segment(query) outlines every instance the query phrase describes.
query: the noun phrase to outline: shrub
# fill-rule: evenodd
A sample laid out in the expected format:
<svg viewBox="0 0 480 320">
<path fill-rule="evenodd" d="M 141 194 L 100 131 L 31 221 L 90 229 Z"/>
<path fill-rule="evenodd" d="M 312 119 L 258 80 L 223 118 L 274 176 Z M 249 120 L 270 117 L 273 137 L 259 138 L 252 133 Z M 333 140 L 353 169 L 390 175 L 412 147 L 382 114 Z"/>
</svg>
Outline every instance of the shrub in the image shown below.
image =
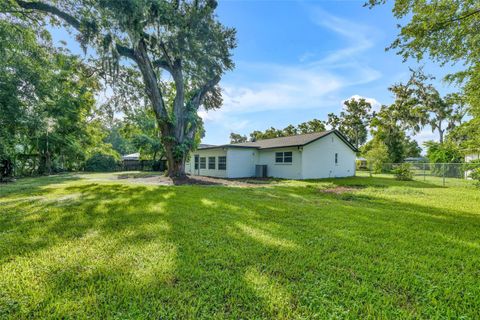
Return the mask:
<svg viewBox="0 0 480 320">
<path fill-rule="evenodd" d="M 454 163 L 459 163 L 463 162 L 463 157 L 458 146 L 450 141 L 446 141 L 442 143 L 432 141 L 428 141 L 423 144 L 427 147 L 427 157 L 429 160 L 429 162 L 433 164 L 431 168 L 431 173 L 436 176 L 457 177 L 462 177 L 462 169 L 461 165 L 451 165 Z"/>
<path fill-rule="evenodd" d="M 106 172 L 115 171 L 117 167 L 117 163 L 116 158 L 111 155 L 99 153 L 96 153 L 90 157 L 86 162 L 85 167 L 85 171 L 98 172 Z"/>
<path fill-rule="evenodd" d="M 389 161 L 388 150 L 387 148 L 383 142 L 376 142 L 370 150 L 365 154 L 365 158 L 367 159 L 368 163 L 368 165 L 374 173 L 380 173 L 384 171 L 384 164 Z"/>
<path fill-rule="evenodd" d="M 406 181 L 413 180 L 413 174 L 411 168 L 411 164 L 405 163 L 404 163 L 400 165 L 392 171 L 395 175 L 395 178 L 398 180 Z"/>
<path fill-rule="evenodd" d="M 13 164 L 11 160 L 9 159 L 3 158 L 5 159 L 0 158 L 0 182 L 6 181 L 10 180 L 13 176 Z"/>
</svg>

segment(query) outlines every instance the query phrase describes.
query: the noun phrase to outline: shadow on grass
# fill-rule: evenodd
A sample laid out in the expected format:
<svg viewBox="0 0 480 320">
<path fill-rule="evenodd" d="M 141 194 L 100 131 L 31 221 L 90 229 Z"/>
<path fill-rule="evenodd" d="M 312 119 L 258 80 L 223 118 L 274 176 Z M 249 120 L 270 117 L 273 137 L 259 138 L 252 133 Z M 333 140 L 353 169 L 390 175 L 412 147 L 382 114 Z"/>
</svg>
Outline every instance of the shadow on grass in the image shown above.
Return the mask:
<svg viewBox="0 0 480 320">
<path fill-rule="evenodd" d="M 273 189 L 248 189 L 198 186 L 162 187 L 86 184 L 65 188 L 69 197 L 45 202 L 20 203 L 6 212 L 7 217 L 15 211 L 31 212 L 0 221 L 1 229 L 10 231 L 3 237 L 1 267 L 23 256 L 35 259 L 50 251 L 54 252 L 64 245 L 67 252 L 78 252 L 67 258 L 53 258 L 53 264 L 39 280 L 48 288 L 49 293 L 40 298 L 42 307 L 27 309 L 25 317 L 47 316 L 50 308 L 57 304 L 56 317 L 88 316 L 92 317 L 241 318 L 260 318 L 327 317 L 340 314 L 356 317 L 426 317 L 445 312 L 457 316 L 472 315 L 480 306 L 473 293 L 479 282 L 474 277 L 479 260 L 478 249 L 479 216 L 454 210 L 442 210 L 423 205 L 400 202 L 363 194 L 322 194 L 312 187 L 284 186 Z M 358 178 L 328 180 L 335 185 L 372 185 Z M 396 182 L 381 178 L 373 178 L 373 185 L 398 186 Z M 21 312 L 13 307 L 8 312 L 14 316 Z M 429 300 L 433 295 L 437 302 L 433 307 Z"/>
<path fill-rule="evenodd" d="M 42 188 L 49 185 L 67 182 L 71 181 L 80 180 L 80 178 L 74 174 L 60 174 L 58 175 L 47 176 L 39 177 L 35 177 L 21 178 L 13 182 L 2 184 L 0 184 L 0 198 L 17 194 L 22 194 L 26 193 L 31 195 L 42 192 Z"/>
<path fill-rule="evenodd" d="M 398 187 L 421 188 L 443 188 L 442 186 L 434 183 L 425 182 L 416 180 L 408 181 L 400 181 L 393 178 L 379 177 L 348 177 L 344 178 L 327 179 L 313 180 L 304 180 L 311 182 L 330 182 L 338 186 L 365 187 L 379 188 Z"/>
</svg>

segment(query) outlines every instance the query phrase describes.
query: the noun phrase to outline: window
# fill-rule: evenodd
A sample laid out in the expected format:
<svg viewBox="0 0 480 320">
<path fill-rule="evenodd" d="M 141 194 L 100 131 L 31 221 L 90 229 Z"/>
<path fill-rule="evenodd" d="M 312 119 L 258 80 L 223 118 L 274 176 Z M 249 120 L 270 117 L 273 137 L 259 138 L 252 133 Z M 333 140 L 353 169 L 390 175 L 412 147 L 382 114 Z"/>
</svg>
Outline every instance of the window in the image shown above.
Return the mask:
<svg viewBox="0 0 480 320">
<path fill-rule="evenodd" d="M 199 155 L 195 155 L 194 160 L 194 167 L 196 170 L 199 169 Z"/>
<path fill-rule="evenodd" d="M 284 152 L 284 162 L 287 163 L 292 163 L 292 152 Z"/>
<path fill-rule="evenodd" d="M 214 157 L 208 157 L 208 169 L 215 170 L 216 164 L 216 158 Z"/>
<path fill-rule="evenodd" d="M 276 152 L 275 155 L 275 162 L 278 163 L 292 163 L 292 152 Z"/>
<path fill-rule="evenodd" d="M 335 153 L 335 164 L 338 165 L 338 153 Z"/>
<path fill-rule="evenodd" d="M 200 169 L 206 169 L 206 157 L 200 157 Z"/>
<path fill-rule="evenodd" d="M 226 170 L 227 159 L 226 156 L 219 156 L 218 159 L 218 170 Z"/>
</svg>

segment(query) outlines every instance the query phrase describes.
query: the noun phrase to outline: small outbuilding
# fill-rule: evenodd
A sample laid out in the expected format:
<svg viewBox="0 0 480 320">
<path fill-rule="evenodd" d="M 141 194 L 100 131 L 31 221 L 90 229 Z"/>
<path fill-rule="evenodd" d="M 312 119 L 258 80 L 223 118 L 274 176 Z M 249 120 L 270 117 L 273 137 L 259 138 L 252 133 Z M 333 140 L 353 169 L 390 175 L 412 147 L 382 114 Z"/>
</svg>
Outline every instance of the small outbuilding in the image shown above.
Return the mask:
<svg viewBox="0 0 480 320">
<path fill-rule="evenodd" d="M 290 179 L 311 179 L 335 177 L 346 177 L 355 175 L 355 162 L 357 150 L 339 130 L 331 130 L 329 131 L 254 141 L 249 142 L 212 146 L 202 146 L 191 154 L 186 164 L 186 173 L 193 175 L 197 175 L 227 178 L 262 177 L 272 177 Z"/>
</svg>

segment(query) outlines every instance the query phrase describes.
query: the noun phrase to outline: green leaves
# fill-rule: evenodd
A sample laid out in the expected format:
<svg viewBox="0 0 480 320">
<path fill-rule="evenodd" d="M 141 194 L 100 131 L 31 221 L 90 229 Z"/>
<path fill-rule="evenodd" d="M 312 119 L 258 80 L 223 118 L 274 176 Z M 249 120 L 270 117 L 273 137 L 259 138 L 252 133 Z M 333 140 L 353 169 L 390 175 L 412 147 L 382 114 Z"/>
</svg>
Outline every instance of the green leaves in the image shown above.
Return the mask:
<svg viewBox="0 0 480 320">
<path fill-rule="evenodd" d="M 146 95 L 155 114 L 157 123 L 164 134 L 169 137 L 169 145 L 165 146 L 166 152 L 171 153 L 175 150 L 183 150 L 194 145 L 193 138 L 199 129 L 200 119 L 195 115 L 202 103 L 206 110 L 219 108 L 222 103 L 221 91 L 218 84 L 224 72 L 234 67 L 231 50 L 236 47 L 235 30 L 224 26 L 219 22 L 214 12 L 217 5 L 213 0 L 179 1 L 159 0 L 101 0 L 97 1 L 81 0 L 30 2 L 15 0 L 19 7 L 30 11 L 22 12 L 24 18 L 30 18 L 36 12 L 54 16 L 79 31 L 77 38 L 84 50 L 91 46 L 96 49 L 101 63 L 97 63 L 102 69 L 107 78 L 120 86 L 114 86 L 114 95 L 120 96 L 131 90 L 127 89 L 132 83 L 124 82 L 120 74 L 123 69 L 135 69 L 141 73 L 142 86 L 134 84 L 133 89 L 140 95 Z M 161 72 L 166 70 L 173 79 L 170 84 L 165 85 L 166 78 Z M 183 165 L 170 163 L 170 168 L 183 168 Z M 179 158 L 170 154 L 168 159 Z M 172 175 L 184 175 L 183 171 Z M 121 58 L 130 60 L 125 62 Z M 187 151 L 180 151 L 185 155 Z M 127 100 L 124 94 L 123 100 Z"/>
<path fill-rule="evenodd" d="M 102 135 L 92 118 L 95 107 L 95 92 L 100 88 L 96 78 L 89 75 L 88 67 L 77 58 L 53 49 L 44 31 L 38 32 L 19 22 L 0 20 L 0 37 L 6 41 L 0 42 L 0 52 L 4 58 L 0 62 L 0 142 L 0 158 L 15 161 L 17 174 L 23 175 L 62 170 L 73 170 L 81 168 L 85 159 L 89 156 L 93 148 L 108 149 L 101 141 Z"/>
<path fill-rule="evenodd" d="M 412 58 L 419 60 L 423 59 L 427 56 L 441 65 L 456 65 L 463 70 L 451 75 L 446 75 L 446 80 L 455 81 L 462 85 L 467 101 L 476 113 L 480 113 L 480 79 L 478 75 L 480 66 L 480 3 L 476 0 L 464 0 L 460 1 L 448 0 L 433 0 L 429 1 L 417 0 L 396 0 L 393 9 L 394 17 L 407 22 L 399 26 L 400 32 L 389 48 L 394 50 L 406 60 Z M 387 2 L 383 0 L 368 0 L 367 5 L 372 7 Z"/>
</svg>

